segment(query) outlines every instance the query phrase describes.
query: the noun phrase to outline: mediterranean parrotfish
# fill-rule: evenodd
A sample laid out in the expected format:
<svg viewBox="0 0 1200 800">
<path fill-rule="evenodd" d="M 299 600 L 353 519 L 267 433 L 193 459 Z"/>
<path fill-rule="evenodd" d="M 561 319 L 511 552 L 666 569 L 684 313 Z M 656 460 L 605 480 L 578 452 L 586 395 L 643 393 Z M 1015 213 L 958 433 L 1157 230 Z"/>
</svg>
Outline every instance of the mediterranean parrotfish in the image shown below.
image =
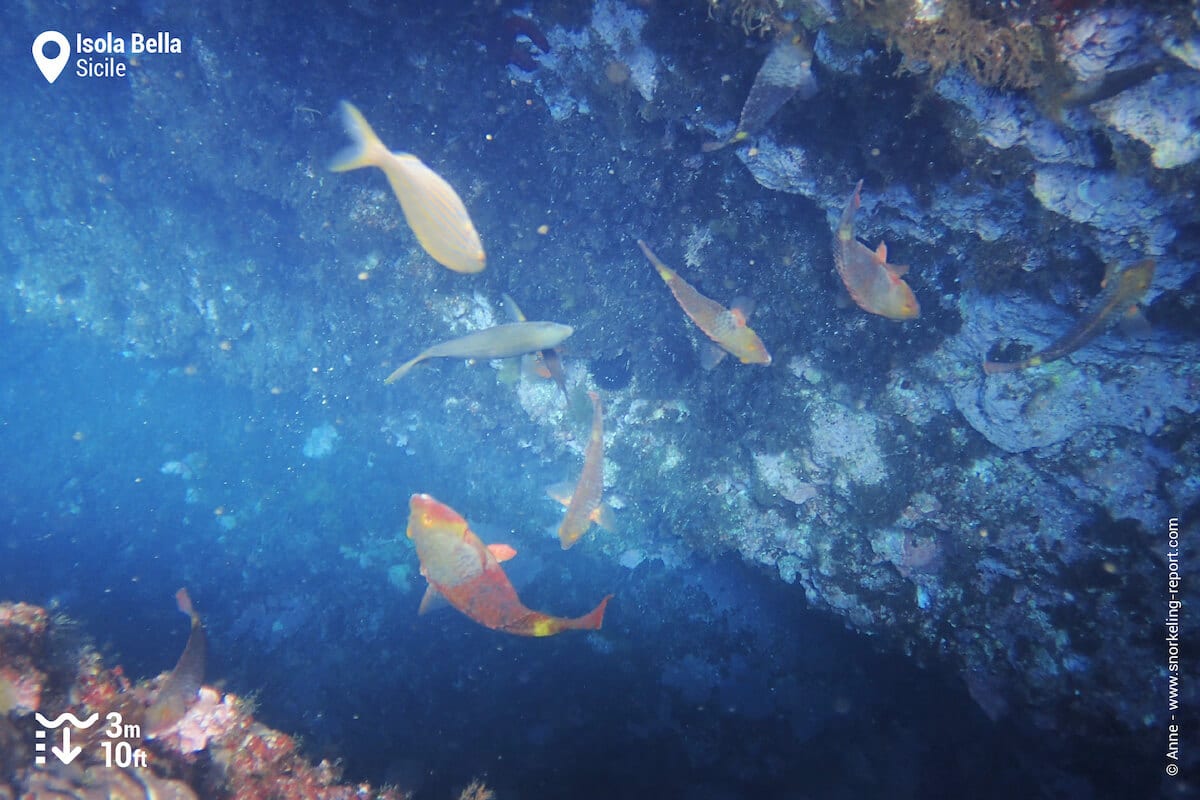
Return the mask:
<svg viewBox="0 0 1200 800">
<path fill-rule="evenodd" d="M 479 236 L 460 197 L 447 182 L 412 154 L 389 152 L 359 110 L 348 102 L 342 100 L 341 111 L 346 131 L 354 143 L 337 155 L 329 167 L 333 172 L 341 172 L 366 167 L 378 167 L 384 172 L 402 208 L 406 221 L 424 250 L 435 260 L 451 270 L 462 273 L 478 273 L 486 267 L 486 258 Z"/>
<path fill-rule="evenodd" d="M 854 302 L 865 311 L 895 320 L 905 320 L 917 318 L 920 312 L 919 304 L 911 289 L 901 277 L 908 272 L 908 266 L 887 263 L 887 247 L 882 241 L 874 252 L 854 237 L 854 217 L 861 204 L 860 194 L 863 183 L 860 179 L 844 209 L 834 238 L 833 249 L 836 269 Z"/>
<path fill-rule="evenodd" d="M 817 93 L 817 84 L 812 72 L 813 53 L 803 36 L 786 31 L 773 45 L 758 72 L 743 107 L 737 128 L 732 136 L 725 141 L 705 143 L 702 147 L 703 152 L 711 152 L 745 140 L 762 129 L 774 114 L 795 95 L 807 100 Z"/>
<path fill-rule="evenodd" d="M 660 261 L 642 240 L 638 240 L 638 245 L 664 281 L 685 313 L 718 347 L 709 348 L 701 354 L 703 366 L 707 369 L 714 367 L 723 359 L 726 353 L 734 355 L 743 363 L 770 365 L 771 357 L 760 338 L 746 323 L 751 307 L 748 300 L 735 301 L 729 310 L 701 294 L 676 273 Z"/>
<path fill-rule="evenodd" d="M 153 738 L 162 735 L 182 719 L 196 699 L 203 682 L 207 652 L 207 640 L 205 630 L 185 588 L 180 588 L 176 594 L 177 605 L 180 611 L 191 618 L 191 631 L 183 652 L 174 668 L 162 682 L 145 716 L 145 729 L 148 737 Z"/>
<path fill-rule="evenodd" d="M 415 544 L 422 574 L 433 590 L 466 616 L 488 628 L 516 635 L 540 637 L 554 635 L 566 630 L 597 630 L 601 627 L 606 607 L 612 595 L 606 595 L 591 612 L 576 618 L 555 617 L 525 607 L 502 568 L 494 551 L 489 549 L 469 527 L 465 519 L 450 507 L 425 494 L 414 494 L 411 498 L 407 535 Z"/>
<path fill-rule="evenodd" d="M 589 442 L 585 451 L 584 465 L 579 479 L 569 499 L 566 512 L 558 532 L 562 549 L 569 549 L 587 532 L 593 520 L 598 519 L 601 505 L 603 488 L 603 470 L 604 450 L 602 405 L 597 392 L 588 392 L 593 405 L 593 418 Z"/>
<path fill-rule="evenodd" d="M 534 363 L 532 371 L 542 377 L 551 377 L 566 398 L 567 393 L 565 372 L 560 354 L 556 348 L 551 347 L 540 351 L 534 355 Z M 502 293 L 502 299 L 509 314 L 515 322 L 527 322 L 526 317 L 514 299 L 506 293 Z"/>
<path fill-rule="evenodd" d="M 429 358 L 442 357 L 478 359 L 508 358 L 554 348 L 574 332 L 571 326 L 557 323 L 540 321 L 508 323 L 476 331 L 428 348 L 393 371 L 383 382 L 390 384 L 402 378 L 418 363 Z"/>
<path fill-rule="evenodd" d="M 1155 260 L 1146 259 L 1124 269 L 1110 265 L 1101 284 L 1102 291 L 1089 305 L 1079 320 L 1059 339 L 1045 349 L 1021 361 L 1013 362 L 983 361 L 984 373 L 992 374 L 1019 370 L 1046 364 L 1062 358 L 1077 350 L 1107 330 L 1119 319 L 1135 325 L 1144 324 L 1137 307 L 1151 284 L 1155 269 Z"/>
<path fill-rule="evenodd" d="M 615 531 L 617 526 L 615 511 L 607 502 L 602 499 L 594 512 L 590 514 L 589 519 L 606 531 Z M 562 481 L 546 487 L 546 495 L 563 506 L 568 507 L 572 500 L 576 488 L 568 481 Z"/>
</svg>

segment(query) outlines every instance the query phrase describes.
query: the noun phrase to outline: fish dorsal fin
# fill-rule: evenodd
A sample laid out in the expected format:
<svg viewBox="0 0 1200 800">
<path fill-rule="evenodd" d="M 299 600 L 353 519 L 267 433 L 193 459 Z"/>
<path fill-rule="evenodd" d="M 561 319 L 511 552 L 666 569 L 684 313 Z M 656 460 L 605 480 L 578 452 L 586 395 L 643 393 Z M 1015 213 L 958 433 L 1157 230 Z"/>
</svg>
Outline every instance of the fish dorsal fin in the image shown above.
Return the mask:
<svg viewBox="0 0 1200 800">
<path fill-rule="evenodd" d="M 909 272 L 909 265 L 902 265 L 886 264 L 885 262 L 885 268 L 896 278 L 900 278 Z"/>
<path fill-rule="evenodd" d="M 505 309 L 509 317 L 514 321 L 519 322 L 523 322 L 527 321 L 526 317 L 514 299 L 508 293 L 502 293 L 501 298 Z"/>
<path fill-rule="evenodd" d="M 611 506 L 605 502 L 601 502 L 592 516 L 594 521 L 603 529 L 609 531 L 616 531 L 616 521 L 614 512 Z"/>
<path fill-rule="evenodd" d="M 887 259 L 887 247 L 885 243 L 881 241 L 874 252 L 875 261 L 882 265 L 886 265 Z"/>
<path fill-rule="evenodd" d="M 448 602 L 432 583 L 427 586 L 426 591 L 423 596 L 418 611 L 418 615 L 423 615 L 429 612 L 448 605 Z"/>
<path fill-rule="evenodd" d="M 1104 274 L 1100 284 L 1101 289 L 1106 288 L 1111 279 L 1117 276 L 1118 268 L 1116 262 L 1113 262 L 1106 265 Z"/>
<path fill-rule="evenodd" d="M 564 506 L 569 505 L 574 491 L 574 485 L 567 481 L 563 481 L 554 484 L 546 488 L 546 492 L 549 497 Z"/>
<path fill-rule="evenodd" d="M 1131 338 L 1146 338 L 1152 333 L 1150 324 L 1137 306 L 1132 304 L 1124 313 L 1119 323 L 1122 333 Z"/>
<path fill-rule="evenodd" d="M 487 545 L 487 548 L 491 553 L 497 562 L 504 562 L 513 558 L 518 553 L 515 549 L 507 544 L 499 543 Z"/>
</svg>

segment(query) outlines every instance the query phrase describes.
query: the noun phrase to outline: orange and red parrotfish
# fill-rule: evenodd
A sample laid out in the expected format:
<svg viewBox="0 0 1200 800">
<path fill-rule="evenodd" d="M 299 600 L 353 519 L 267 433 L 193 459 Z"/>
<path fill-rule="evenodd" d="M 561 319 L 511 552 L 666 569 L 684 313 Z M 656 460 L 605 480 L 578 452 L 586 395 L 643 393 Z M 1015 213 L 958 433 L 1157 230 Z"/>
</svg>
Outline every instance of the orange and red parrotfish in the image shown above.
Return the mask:
<svg viewBox="0 0 1200 800">
<path fill-rule="evenodd" d="M 868 312 L 896 320 L 905 320 L 917 318 L 920 312 L 919 304 L 911 289 L 902 277 L 908 270 L 908 266 L 888 264 L 886 244 L 881 243 L 874 252 L 856 239 L 854 233 L 854 217 L 861 204 L 860 192 L 864 182 L 860 179 L 845 207 L 835 234 L 833 249 L 836 269 L 854 302 Z"/>
<path fill-rule="evenodd" d="M 551 636 L 566 630 L 596 630 L 601 627 L 606 607 L 612 595 L 606 595 L 592 611 L 578 618 L 555 617 L 525 607 L 500 565 L 496 554 L 486 546 L 469 527 L 465 519 L 450 507 L 425 494 L 414 494 L 411 498 L 407 536 L 415 542 L 422 573 L 432 588 L 454 607 L 479 624 L 492 629 L 523 636 Z"/>
<path fill-rule="evenodd" d="M 661 262 L 642 240 L 638 240 L 639 247 L 669 288 L 683 310 L 692 321 L 721 349 L 705 360 L 705 366 L 710 368 L 720 361 L 726 353 L 732 354 L 743 363 L 770 365 L 771 357 L 760 338 L 747 324 L 747 306 L 735 303 L 734 307 L 727 309 L 701 294 L 675 272 Z"/>
<path fill-rule="evenodd" d="M 1045 349 L 1026 359 L 1015 362 L 1002 362 L 984 361 L 983 370 L 989 374 L 1019 370 L 1049 363 L 1067 356 L 1107 330 L 1112 324 L 1123 316 L 1127 319 L 1139 319 L 1137 305 L 1151 284 L 1155 269 L 1155 260 L 1147 259 L 1122 270 L 1110 265 L 1101 284 L 1102 292 L 1089 305 L 1078 322 L 1062 337 Z"/>
<path fill-rule="evenodd" d="M 586 533 L 600 508 L 603 489 L 603 463 L 604 455 L 602 406 L 597 392 L 588 392 L 593 405 L 593 419 L 589 442 L 586 449 L 583 470 L 568 503 L 566 512 L 558 532 L 562 548 L 569 549 Z"/>
<path fill-rule="evenodd" d="M 486 258 L 479 236 L 461 199 L 448 182 L 412 154 L 390 152 L 379 138 L 358 109 L 348 102 L 342 100 L 341 111 L 345 128 L 354 143 L 336 156 L 330 168 L 335 173 L 367 167 L 378 167 L 384 172 L 402 208 L 406 221 L 424 250 L 439 263 L 456 272 L 477 273 L 485 268 Z"/>
<path fill-rule="evenodd" d="M 176 594 L 178 609 L 191 618 L 191 631 L 183 652 L 174 668 L 163 681 L 145 717 L 145 730 L 150 738 L 161 735 L 182 719 L 193 702 L 202 686 L 207 652 L 207 642 L 205 630 L 185 588 L 180 588 Z"/>
</svg>

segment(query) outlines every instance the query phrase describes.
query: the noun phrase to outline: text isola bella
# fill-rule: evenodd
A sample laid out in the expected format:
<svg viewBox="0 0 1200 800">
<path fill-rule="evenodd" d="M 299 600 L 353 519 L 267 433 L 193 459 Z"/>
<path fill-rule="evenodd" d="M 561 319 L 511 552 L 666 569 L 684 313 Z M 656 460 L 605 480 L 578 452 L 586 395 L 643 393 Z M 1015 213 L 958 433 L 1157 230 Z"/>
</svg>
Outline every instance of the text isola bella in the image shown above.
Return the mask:
<svg viewBox="0 0 1200 800">
<path fill-rule="evenodd" d="M 132 33 L 127 40 L 108 31 L 104 36 L 88 37 L 76 34 L 76 53 L 80 55 L 75 61 L 76 75 L 80 77 L 124 77 L 127 73 L 127 63 L 108 54 L 128 54 L 132 56 L 144 54 L 180 54 L 182 50 L 182 39 L 164 31 L 151 35 Z M 108 56 L 104 58 L 96 58 L 92 56 Z"/>
</svg>

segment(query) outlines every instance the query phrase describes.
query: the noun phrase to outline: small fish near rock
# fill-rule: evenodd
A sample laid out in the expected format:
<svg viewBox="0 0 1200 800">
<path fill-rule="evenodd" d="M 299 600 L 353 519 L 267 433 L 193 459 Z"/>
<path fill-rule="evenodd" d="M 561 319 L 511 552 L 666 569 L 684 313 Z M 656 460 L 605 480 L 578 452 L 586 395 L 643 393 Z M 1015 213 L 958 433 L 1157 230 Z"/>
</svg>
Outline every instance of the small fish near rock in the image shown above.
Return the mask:
<svg viewBox="0 0 1200 800">
<path fill-rule="evenodd" d="M 569 549 L 588 531 L 593 521 L 606 520 L 604 524 L 608 528 L 611 515 L 602 517 L 604 442 L 602 403 L 597 392 L 588 392 L 593 405 L 593 421 L 582 472 L 574 490 L 570 492 L 565 515 L 558 532 L 562 548 Z"/>
<path fill-rule="evenodd" d="M 735 356 L 743 363 L 769 365 L 772 359 L 761 339 L 747 324 L 750 308 L 748 301 L 736 302 L 728 309 L 701 294 L 675 272 L 661 262 L 643 241 L 638 240 L 638 245 L 666 284 L 685 313 L 715 344 L 702 351 L 702 364 L 707 370 L 715 367 L 727 353 Z"/>
<path fill-rule="evenodd" d="M 1137 327 L 1144 327 L 1145 323 L 1138 310 L 1137 306 L 1153 281 L 1155 260 L 1146 259 L 1126 268 L 1110 265 L 1101 284 L 1102 291 L 1091 303 L 1080 318 L 1063 336 L 1043 350 L 1021 361 L 1009 362 L 983 361 L 984 373 L 993 374 L 1021 370 L 1046 364 L 1066 357 L 1106 331 L 1120 320 Z"/>
<path fill-rule="evenodd" d="M 758 72 L 743 107 L 737 129 L 727 140 L 705 143 L 702 147 L 703 152 L 712 152 L 733 144 L 741 143 L 765 127 L 775 113 L 795 95 L 807 100 L 817 93 L 818 87 L 812 72 L 813 51 L 803 36 L 795 33 L 787 33 L 774 43 Z"/>
<path fill-rule="evenodd" d="M 851 297 L 861 309 L 894 320 L 908 320 L 917 318 L 920 313 L 920 306 L 911 288 L 901 277 L 909 271 L 907 266 L 887 263 L 887 246 L 881 242 L 874 252 L 856 239 L 854 232 L 854 217 L 861 204 L 861 189 L 864 182 L 859 180 L 843 211 L 833 242 L 835 267 Z"/>
</svg>

